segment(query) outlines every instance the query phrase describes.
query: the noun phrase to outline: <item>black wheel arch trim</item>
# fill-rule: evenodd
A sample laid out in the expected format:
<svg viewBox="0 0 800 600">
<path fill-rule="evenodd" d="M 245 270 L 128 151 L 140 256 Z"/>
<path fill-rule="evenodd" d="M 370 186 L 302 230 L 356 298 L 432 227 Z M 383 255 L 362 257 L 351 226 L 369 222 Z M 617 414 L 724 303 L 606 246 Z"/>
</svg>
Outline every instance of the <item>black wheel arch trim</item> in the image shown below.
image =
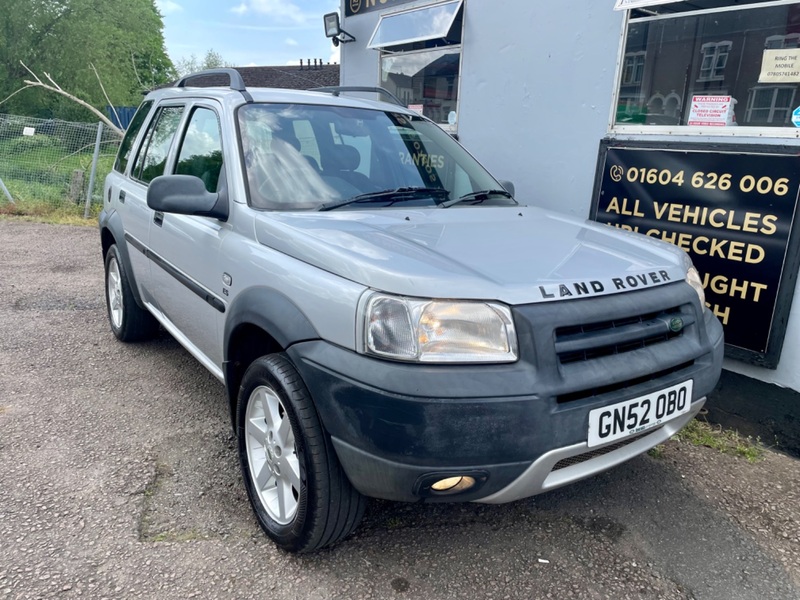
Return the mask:
<svg viewBox="0 0 800 600">
<path fill-rule="evenodd" d="M 237 295 L 229 307 L 225 321 L 223 357 L 226 362 L 230 356 L 230 344 L 233 332 L 242 324 L 249 324 L 260 328 L 270 335 L 284 350 L 297 342 L 320 339 L 320 336 L 309 319 L 295 303 L 281 292 L 273 288 L 259 286 L 248 289 Z"/>
<path fill-rule="evenodd" d="M 113 239 L 113 244 L 117 246 L 118 254 L 123 263 L 123 267 L 131 285 L 131 291 L 137 304 L 142 308 L 145 308 L 136 283 L 135 278 L 130 259 L 128 244 L 123 242 L 129 241 L 125 233 L 121 218 L 118 212 L 114 210 L 110 211 L 102 210 L 99 216 L 99 226 L 102 238 L 104 231 L 108 231 Z M 103 258 L 105 259 L 106 248 L 104 248 Z"/>
<path fill-rule="evenodd" d="M 236 430 L 236 408 L 240 378 L 243 374 L 243 365 L 239 365 L 233 355 L 231 344 L 235 332 L 241 325 L 247 325 L 262 329 L 279 347 L 272 351 L 284 350 L 299 342 L 320 339 L 319 335 L 311 322 L 297 305 L 282 293 L 273 288 L 259 286 L 248 289 L 238 295 L 228 308 L 223 335 L 223 370 L 225 387 L 234 431 Z M 251 348 L 248 353 L 256 357 L 268 353 L 268 350 Z"/>
</svg>

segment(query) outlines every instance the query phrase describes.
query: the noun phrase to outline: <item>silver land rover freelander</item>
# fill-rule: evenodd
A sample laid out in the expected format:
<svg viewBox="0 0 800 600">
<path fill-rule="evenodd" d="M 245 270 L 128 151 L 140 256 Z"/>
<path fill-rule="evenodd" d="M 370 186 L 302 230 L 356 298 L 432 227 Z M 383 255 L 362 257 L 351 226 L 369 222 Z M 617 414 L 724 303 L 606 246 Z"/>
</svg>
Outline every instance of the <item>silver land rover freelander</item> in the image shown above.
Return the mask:
<svg viewBox="0 0 800 600">
<path fill-rule="evenodd" d="M 723 353 L 722 326 L 706 307 L 700 278 L 683 250 L 652 239 L 535 208 L 533 198 L 514 198 L 512 186 L 497 181 L 453 138 L 429 120 L 400 105 L 357 98 L 342 88 L 305 92 L 274 89 L 247 89 L 235 69 L 195 74 L 147 96 L 128 129 L 105 187 L 105 205 L 99 221 L 105 265 L 108 314 L 113 333 L 123 342 L 145 339 L 163 327 L 224 384 L 248 496 L 262 529 L 283 549 L 305 553 L 337 542 L 356 529 L 368 497 L 400 501 L 505 503 L 541 493 L 608 469 L 668 439 L 697 414 L 719 377 Z"/>
</svg>

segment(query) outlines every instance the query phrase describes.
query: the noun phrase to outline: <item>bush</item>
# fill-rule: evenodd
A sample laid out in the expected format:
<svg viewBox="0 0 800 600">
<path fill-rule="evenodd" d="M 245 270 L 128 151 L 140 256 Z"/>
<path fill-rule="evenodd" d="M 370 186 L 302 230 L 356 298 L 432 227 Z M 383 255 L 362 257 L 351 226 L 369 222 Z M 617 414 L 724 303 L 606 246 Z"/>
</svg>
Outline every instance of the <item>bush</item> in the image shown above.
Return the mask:
<svg viewBox="0 0 800 600">
<path fill-rule="evenodd" d="M 41 134 L 36 134 L 32 136 L 21 136 L 9 141 L 6 149 L 15 154 L 24 154 L 45 149 L 57 148 L 61 145 L 59 141 L 47 135 Z"/>
</svg>

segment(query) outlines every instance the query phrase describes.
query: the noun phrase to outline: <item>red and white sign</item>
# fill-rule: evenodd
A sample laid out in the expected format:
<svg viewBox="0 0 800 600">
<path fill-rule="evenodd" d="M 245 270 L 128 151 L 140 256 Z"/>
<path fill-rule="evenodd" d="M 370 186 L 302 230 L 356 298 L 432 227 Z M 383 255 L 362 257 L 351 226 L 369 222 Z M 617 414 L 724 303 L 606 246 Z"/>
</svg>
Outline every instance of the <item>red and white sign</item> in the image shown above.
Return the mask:
<svg viewBox="0 0 800 600">
<path fill-rule="evenodd" d="M 692 126 L 717 126 L 722 127 L 736 124 L 734 110 L 734 106 L 737 101 L 730 96 L 695 96 L 692 98 L 690 114 L 687 125 Z"/>
</svg>

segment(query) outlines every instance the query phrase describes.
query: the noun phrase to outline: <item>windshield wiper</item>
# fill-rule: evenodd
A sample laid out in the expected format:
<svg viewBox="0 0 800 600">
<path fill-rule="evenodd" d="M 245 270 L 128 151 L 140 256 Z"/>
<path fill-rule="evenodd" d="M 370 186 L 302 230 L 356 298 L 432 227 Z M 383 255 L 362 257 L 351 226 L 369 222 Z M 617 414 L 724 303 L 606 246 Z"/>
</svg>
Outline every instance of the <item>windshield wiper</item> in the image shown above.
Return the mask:
<svg viewBox="0 0 800 600">
<path fill-rule="evenodd" d="M 440 208 L 447 208 L 461 202 L 471 201 L 482 202 L 488 199 L 492 196 L 502 196 L 513 200 L 513 196 L 505 190 L 501 189 L 492 189 L 477 191 L 440 203 Z"/>
<path fill-rule="evenodd" d="M 402 201 L 406 201 L 428 196 L 448 202 L 449 193 L 446 189 L 440 188 L 416 187 L 399 187 L 399 188 L 361 194 L 342 201 L 332 203 L 321 206 L 318 211 L 328 211 L 355 203 L 386 202 L 392 203 Z"/>
</svg>

